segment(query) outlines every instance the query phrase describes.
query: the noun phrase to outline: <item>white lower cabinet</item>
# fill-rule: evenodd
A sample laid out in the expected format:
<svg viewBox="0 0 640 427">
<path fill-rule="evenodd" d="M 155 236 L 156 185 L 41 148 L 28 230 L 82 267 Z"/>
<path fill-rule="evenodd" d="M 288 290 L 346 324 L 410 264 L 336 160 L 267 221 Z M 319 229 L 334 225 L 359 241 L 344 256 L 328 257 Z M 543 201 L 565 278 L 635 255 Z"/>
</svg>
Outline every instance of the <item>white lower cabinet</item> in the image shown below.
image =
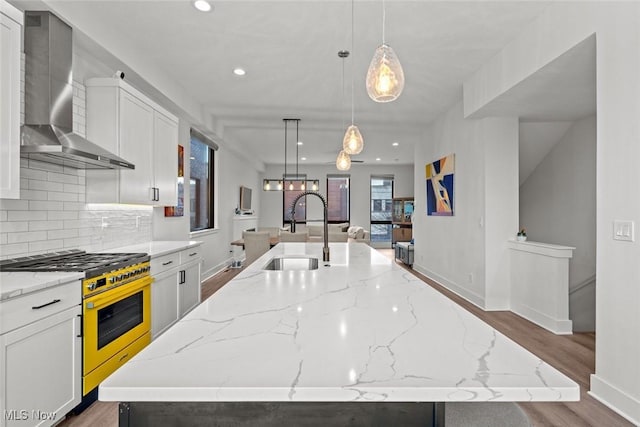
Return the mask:
<svg viewBox="0 0 640 427">
<path fill-rule="evenodd" d="M 54 306 L 58 306 L 61 310 L 43 317 L 35 316 L 38 320 L 23 319 L 25 324 L 0 335 L 0 382 L 0 409 L 3 421 L 2 425 L 11 426 L 50 426 L 59 422 L 72 409 L 81 402 L 81 359 L 82 355 L 80 285 L 76 280 L 71 285 L 76 289 L 77 299 L 69 309 L 69 299 L 57 298 L 51 301 L 60 300 L 44 308 L 55 312 Z M 8 302 L 13 305 L 22 304 L 35 314 L 39 314 L 37 307 L 48 303 L 39 300 L 39 292 L 7 301 L 0 305 L 1 310 Z"/>
<path fill-rule="evenodd" d="M 172 271 L 155 276 L 155 280 L 152 285 L 151 292 L 152 339 L 154 339 L 167 329 L 170 326 L 178 320 L 178 308 L 176 288 L 176 276 L 175 269 L 170 270 Z"/>
<path fill-rule="evenodd" d="M 201 291 L 200 280 L 200 263 L 198 262 L 181 268 L 179 275 L 182 275 L 182 281 L 179 276 L 178 293 L 178 298 L 179 316 L 181 317 L 190 311 L 199 304 Z"/>
<path fill-rule="evenodd" d="M 201 257 L 200 248 L 196 247 L 171 253 L 156 257 L 151 256 L 151 274 L 155 279 L 151 289 L 152 340 L 156 338 L 192 309 L 200 303 L 201 288 L 200 283 L 200 267 Z"/>
</svg>

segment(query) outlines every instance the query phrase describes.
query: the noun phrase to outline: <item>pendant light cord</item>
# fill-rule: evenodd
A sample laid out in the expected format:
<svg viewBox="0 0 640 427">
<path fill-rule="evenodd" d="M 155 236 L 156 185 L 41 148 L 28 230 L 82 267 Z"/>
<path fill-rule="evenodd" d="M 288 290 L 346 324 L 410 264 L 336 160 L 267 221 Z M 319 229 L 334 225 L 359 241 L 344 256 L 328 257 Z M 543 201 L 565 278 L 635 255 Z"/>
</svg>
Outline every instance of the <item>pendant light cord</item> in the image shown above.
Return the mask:
<svg viewBox="0 0 640 427">
<path fill-rule="evenodd" d="M 345 126 L 345 115 L 344 110 L 346 109 L 345 106 L 345 58 L 347 57 L 342 57 L 342 107 L 342 111 L 341 115 L 342 117 L 342 127 L 344 130 Z"/>
<path fill-rule="evenodd" d="M 383 46 L 385 43 L 385 33 L 386 15 L 385 0 L 382 0 L 383 11 L 382 18 L 382 36 Z"/>
<path fill-rule="evenodd" d="M 287 119 L 283 119 L 285 126 L 284 145 L 285 151 L 284 149 L 285 156 L 284 161 L 285 159 L 284 173 L 283 180 L 286 179 L 287 173 L 287 123 L 288 123 Z M 283 184 L 284 186 L 284 181 Z"/>
<path fill-rule="evenodd" d="M 354 18 L 354 2 L 356 1 L 352 0 L 351 5 L 351 53 L 352 57 L 351 61 L 351 75 L 352 73 L 351 83 L 352 87 L 351 88 L 351 124 L 353 127 L 354 123 L 354 61 Z"/>
<path fill-rule="evenodd" d="M 298 153 L 299 147 L 299 119 L 296 119 L 296 179 L 299 179 L 298 162 L 299 157 Z"/>
</svg>

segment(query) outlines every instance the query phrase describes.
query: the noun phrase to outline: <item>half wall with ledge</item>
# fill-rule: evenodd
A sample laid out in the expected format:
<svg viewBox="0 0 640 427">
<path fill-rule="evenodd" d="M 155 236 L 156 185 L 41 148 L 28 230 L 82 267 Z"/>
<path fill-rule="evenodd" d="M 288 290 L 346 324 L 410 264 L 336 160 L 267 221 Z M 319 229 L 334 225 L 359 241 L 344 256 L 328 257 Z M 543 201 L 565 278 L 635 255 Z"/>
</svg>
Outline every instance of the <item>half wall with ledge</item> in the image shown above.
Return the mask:
<svg viewBox="0 0 640 427">
<path fill-rule="evenodd" d="M 545 243 L 526 241 L 509 241 L 511 264 L 511 310 L 519 315 L 556 334 L 572 334 L 572 322 L 569 318 L 569 261 L 573 256 L 574 247 L 563 246 Z"/>
</svg>

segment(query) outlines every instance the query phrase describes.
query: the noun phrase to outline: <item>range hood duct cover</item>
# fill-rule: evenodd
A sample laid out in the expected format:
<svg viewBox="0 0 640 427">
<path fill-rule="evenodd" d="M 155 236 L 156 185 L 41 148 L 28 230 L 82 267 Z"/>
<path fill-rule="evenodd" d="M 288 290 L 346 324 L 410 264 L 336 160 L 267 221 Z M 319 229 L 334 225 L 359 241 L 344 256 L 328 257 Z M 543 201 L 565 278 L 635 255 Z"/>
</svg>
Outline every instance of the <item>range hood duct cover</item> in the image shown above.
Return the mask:
<svg viewBox="0 0 640 427">
<path fill-rule="evenodd" d="M 25 51 L 25 123 L 21 130 L 21 156 L 28 158 L 80 169 L 135 169 L 133 164 L 109 152 L 72 131 L 73 99 L 72 74 L 72 29 L 49 11 L 25 11 L 24 47 Z"/>
</svg>

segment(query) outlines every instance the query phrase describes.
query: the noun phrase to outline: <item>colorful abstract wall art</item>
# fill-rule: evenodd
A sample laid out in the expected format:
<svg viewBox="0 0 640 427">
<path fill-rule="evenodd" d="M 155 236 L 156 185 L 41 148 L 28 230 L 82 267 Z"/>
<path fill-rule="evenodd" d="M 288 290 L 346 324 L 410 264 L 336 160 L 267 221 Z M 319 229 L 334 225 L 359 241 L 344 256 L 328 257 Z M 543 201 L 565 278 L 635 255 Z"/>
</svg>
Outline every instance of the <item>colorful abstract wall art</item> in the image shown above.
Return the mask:
<svg viewBox="0 0 640 427">
<path fill-rule="evenodd" d="M 432 216 L 453 216 L 454 212 L 454 153 L 426 165 L 426 203 L 427 215 Z"/>
</svg>

